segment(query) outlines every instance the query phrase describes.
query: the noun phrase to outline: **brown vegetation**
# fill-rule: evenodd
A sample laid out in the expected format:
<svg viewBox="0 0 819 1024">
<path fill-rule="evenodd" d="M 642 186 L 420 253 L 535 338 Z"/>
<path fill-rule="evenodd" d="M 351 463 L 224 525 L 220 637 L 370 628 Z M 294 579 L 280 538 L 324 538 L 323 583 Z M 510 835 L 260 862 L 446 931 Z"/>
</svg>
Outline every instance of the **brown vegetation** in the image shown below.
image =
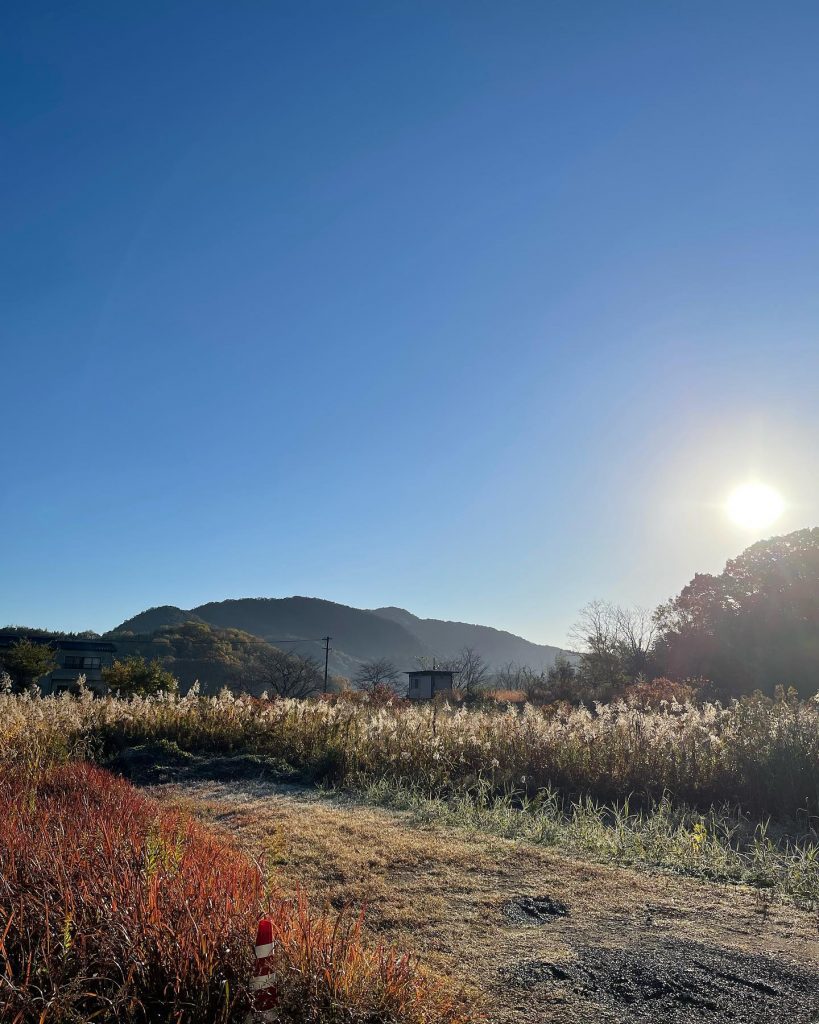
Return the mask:
<svg viewBox="0 0 819 1024">
<path fill-rule="evenodd" d="M 180 805 L 225 829 L 255 856 L 265 856 L 283 888 L 293 890 L 304 880 L 320 906 L 339 907 L 350 899 L 366 907 L 365 927 L 371 936 L 405 945 L 411 943 L 435 969 L 465 984 L 491 1020 L 504 1024 L 572 1024 L 642 1020 L 641 1008 L 657 1023 L 695 1019 L 703 1023 L 724 1019 L 695 1001 L 711 995 L 706 981 L 698 980 L 699 990 L 679 994 L 692 1000 L 690 1019 L 684 1006 L 649 998 L 611 1006 L 602 987 L 580 982 L 583 959 L 596 949 L 616 967 L 617 957 L 640 960 L 649 972 L 669 942 L 680 942 L 677 968 L 684 976 L 694 960 L 707 964 L 716 985 L 745 1021 L 808 1020 L 811 996 L 795 989 L 795 977 L 813 993 L 819 980 L 816 969 L 819 947 L 815 916 L 788 903 L 764 898 L 747 887 L 706 884 L 668 874 L 632 870 L 593 863 L 477 831 L 454 830 L 419 822 L 418 817 L 319 798 L 311 791 L 262 783 L 199 783 L 159 788 L 162 799 Z M 545 917 L 533 926 L 509 914 L 509 900 L 549 897 L 564 904 L 569 913 Z M 511 983 L 516 971 L 534 963 L 554 965 L 527 989 Z M 740 981 L 743 975 L 758 979 L 769 970 L 771 992 L 760 998 Z"/>
<path fill-rule="evenodd" d="M 311 912 L 299 891 L 271 896 L 259 869 L 225 835 L 219 836 L 177 809 L 162 805 L 102 770 L 81 763 L 7 772 L 0 785 L 0 1017 L 11 1024 L 66 1024 L 86 1021 L 191 1024 L 238 1021 L 247 1013 L 254 927 L 263 910 L 271 916 L 276 941 L 275 974 L 281 997 L 281 1019 L 408 1024 L 466 1024 L 468 1011 L 409 957 L 379 943 L 363 944 L 360 921 L 343 907 L 332 913 Z"/>
</svg>

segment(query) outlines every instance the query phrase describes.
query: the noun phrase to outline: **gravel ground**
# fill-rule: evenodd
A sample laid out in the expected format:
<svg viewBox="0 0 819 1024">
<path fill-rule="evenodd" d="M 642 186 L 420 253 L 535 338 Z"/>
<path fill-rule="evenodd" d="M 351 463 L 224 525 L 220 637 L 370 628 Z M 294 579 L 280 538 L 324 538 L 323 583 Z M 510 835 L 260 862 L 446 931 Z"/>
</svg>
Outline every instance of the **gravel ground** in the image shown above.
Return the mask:
<svg viewBox="0 0 819 1024">
<path fill-rule="evenodd" d="M 525 961 L 500 971 L 500 983 L 529 991 L 544 986 L 560 986 L 579 997 L 611 1008 L 617 1021 L 680 1024 L 736 1021 L 745 1024 L 812 1024 L 819 1020 L 819 973 L 759 955 L 748 955 L 684 941 L 667 941 L 657 945 L 616 950 L 598 947 L 578 949 L 574 963 L 554 963 L 544 960 Z"/>
</svg>

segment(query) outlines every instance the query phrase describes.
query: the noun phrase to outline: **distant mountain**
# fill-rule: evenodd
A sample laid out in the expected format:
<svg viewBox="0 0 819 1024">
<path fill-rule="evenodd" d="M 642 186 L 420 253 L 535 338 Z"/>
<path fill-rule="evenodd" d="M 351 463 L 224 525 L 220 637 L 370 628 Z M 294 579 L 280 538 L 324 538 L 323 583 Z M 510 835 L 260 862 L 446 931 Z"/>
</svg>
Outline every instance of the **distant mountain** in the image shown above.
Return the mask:
<svg viewBox="0 0 819 1024">
<path fill-rule="evenodd" d="M 413 668 L 418 658 L 429 654 L 418 639 L 399 624 L 366 611 L 319 599 L 300 597 L 282 599 L 253 598 L 213 602 L 188 610 L 168 605 L 149 609 L 127 620 L 113 630 L 111 634 L 131 633 L 148 636 L 159 630 L 189 622 L 203 623 L 224 629 L 238 629 L 286 650 L 312 656 L 323 663 L 324 656 L 322 637 L 331 636 L 330 672 L 352 678 L 361 663 L 372 658 L 389 657 L 402 670 Z"/>
<path fill-rule="evenodd" d="M 427 653 L 418 639 L 399 624 L 378 616 L 371 612 L 320 599 L 295 596 L 281 599 L 252 598 L 209 603 L 192 609 L 197 616 L 213 625 L 244 630 L 284 649 L 312 655 L 323 661 L 322 636 L 332 636 L 331 672 L 352 677 L 361 662 L 380 657 L 387 657 L 395 661 L 400 670 L 410 669 L 416 665 L 416 658 Z M 296 638 L 309 638 L 308 643 L 282 643 Z"/>
<path fill-rule="evenodd" d="M 551 667 L 557 655 L 568 653 L 557 647 L 533 643 L 511 633 L 486 626 L 453 621 L 433 619 L 422 619 L 403 609 L 395 607 L 374 609 L 374 614 L 398 623 L 418 638 L 424 646 L 436 654 L 444 657 L 455 654 L 466 646 L 476 649 L 494 670 L 510 662 L 538 670 Z"/>
<path fill-rule="evenodd" d="M 465 645 L 475 648 L 494 669 L 510 661 L 538 670 L 553 665 L 560 648 L 535 644 L 510 633 L 485 626 L 420 618 L 401 608 L 359 609 L 317 598 L 291 597 L 278 599 L 250 598 L 207 603 L 189 610 L 167 605 L 149 609 L 125 621 L 110 633 L 147 635 L 189 622 L 205 623 L 219 629 L 239 630 L 286 650 L 311 655 L 323 662 L 323 636 L 331 635 L 330 671 L 335 674 L 353 677 L 361 662 L 380 657 L 390 658 L 402 672 L 415 667 L 419 658 L 455 656 Z"/>
</svg>

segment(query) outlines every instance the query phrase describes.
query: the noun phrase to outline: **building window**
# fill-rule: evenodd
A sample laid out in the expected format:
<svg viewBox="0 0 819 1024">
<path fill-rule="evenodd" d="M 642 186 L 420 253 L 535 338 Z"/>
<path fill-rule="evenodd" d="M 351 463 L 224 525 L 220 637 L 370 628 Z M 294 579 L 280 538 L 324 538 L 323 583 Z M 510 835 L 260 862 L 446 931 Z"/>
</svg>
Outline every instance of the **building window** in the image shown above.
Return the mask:
<svg viewBox="0 0 819 1024">
<path fill-rule="evenodd" d="M 101 657 L 87 657 L 72 655 L 65 656 L 63 668 L 72 669 L 78 670 L 87 669 L 100 669 L 101 665 Z"/>
</svg>

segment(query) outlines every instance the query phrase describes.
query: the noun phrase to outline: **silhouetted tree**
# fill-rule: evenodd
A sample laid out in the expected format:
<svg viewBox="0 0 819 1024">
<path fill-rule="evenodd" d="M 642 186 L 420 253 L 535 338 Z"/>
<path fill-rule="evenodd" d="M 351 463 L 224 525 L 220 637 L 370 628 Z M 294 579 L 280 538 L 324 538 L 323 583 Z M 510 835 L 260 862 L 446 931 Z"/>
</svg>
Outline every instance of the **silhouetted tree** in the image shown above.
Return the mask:
<svg viewBox="0 0 819 1024">
<path fill-rule="evenodd" d="M 681 593 L 657 611 L 659 634 L 654 654 L 662 673 L 676 679 L 707 677 L 728 696 L 761 689 L 771 694 L 777 684 L 794 685 L 804 697 L 812 695 L 819 689 L 819 527 L 758 542 L 727 563 L 721 575 L 697 574 Z"/>
<path fill-rule="evenodd" d="M 474 696 L 478 690 L 487 684 L 491 678 L 488 664 L 481 654 L 473 647 L 465 646 L 453 661 L 452 669 L 457 675 L 455 682 L 458 688 L 468 696 Z"/>
<path fill-rule="evenodd" d="M 509 661 L 497 668 L 494 674 L 494 685 L 500 690 L 507 690 L 512 691 L 522 689 L 521 681 L 524 670 L 523 666 L 513 661 Z"/>
<path fill-rule="evenodd" d="M 545 692 L 550 702 L 559 701 L 568 701 L 574 703 L 579 703 L 588 697 L 584 692 L 584 684 L 581 674 L 575 664 L 564 655 L 559 654 L 546 674 L 545 687 Z"/>
<path fill-rule="evenodd" d="M 643 608 L 624 608 L 609 602 L 597 600 L 590 603 L 581 610 L 579 619 L 570 632 L 570 638 L 580 651 L 580 659 L 576 669 L 578 677 L 578 690 L 583 700 L 608 700 L 620 693 L 627 684 L 648 674 L 651 667 L 651 654 L 657 628 L 654 616 Z"/>
<path fill-rule="evenodd" d="M 309 657 L 293 653 L 287 653 L 276 648 L 269 648 L 260 652 L 249 675 L 252 682 L 261 690 L 267 691 L 282 697 L 305 698 L 323 690 L 323 671 L 315 660 Z"/>
</svg>

